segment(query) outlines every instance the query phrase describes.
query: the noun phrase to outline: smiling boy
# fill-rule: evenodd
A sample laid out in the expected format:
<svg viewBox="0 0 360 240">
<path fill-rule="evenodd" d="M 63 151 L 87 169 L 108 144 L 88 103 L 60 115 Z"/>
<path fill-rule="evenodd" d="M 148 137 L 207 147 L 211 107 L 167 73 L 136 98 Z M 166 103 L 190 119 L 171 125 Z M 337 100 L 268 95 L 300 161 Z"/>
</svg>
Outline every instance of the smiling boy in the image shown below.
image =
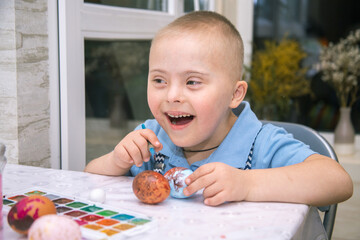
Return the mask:
<svg viewBox="0 0 360 240">
<path fill-rule="evenodd" d="M 154 169 L 157 159 L 149 153 L 148 142 L 151 143 L 164 161 L 162 172 L 177 166 L 191 168 L 195 172 L 186 179 L 188 186 L 184 191 L 184 195 L 190 195 L 203 188 L 204 203 L 208 205 L 218 205 L 227 201 L 275 201 L 305 203 L 310 205 L 321 206 L 343 201 L 352 196 L 352 182 L 349 176 L 337 162 L 314 152 L 306 145 L 294 139 L 282 129 L 269 124 L 263 126 L 251 110 L 248 102 L 243 102 L 247 89 L 247 83 L 242 81 L 243 45 L 240 35 L 233 25 L 221 15 L 210 12 L 194 12 L 177 19 L 158 32 L 152 43 L 149 58 L 148 91 L 148 104 L 155 119 L 145 121 L 146 129 L 137 128 L 120 141 L 113 151 L 89 163 L 84 171 L 110 175 L 124 175 L 130 173 L 134 176 L 145 170 Z M 232 110 L 240 105 L 241 112 L 239 116 L 235 115 Z"/>
</svg>

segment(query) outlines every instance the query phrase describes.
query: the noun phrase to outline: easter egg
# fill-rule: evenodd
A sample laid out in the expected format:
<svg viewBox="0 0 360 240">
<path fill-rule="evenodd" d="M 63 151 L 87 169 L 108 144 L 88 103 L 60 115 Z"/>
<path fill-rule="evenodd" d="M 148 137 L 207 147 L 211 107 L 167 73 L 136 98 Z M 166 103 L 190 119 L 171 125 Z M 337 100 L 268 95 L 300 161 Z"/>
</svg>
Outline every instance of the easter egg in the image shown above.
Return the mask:
<svg viewBox="0 0 360 240">
<path fill-rule="evenodd" d="M 190 196 L 185 196 L 183 193 L 184 188 L 187 187 L 185 180 L 187 177 L 193 173 L 193 171 L 189 169 L 182 167 L 176 167 L 167 171 L 164 175 L 164 177 L 168 180 L 171 190 L 170 195 L 175 198 L 186 198 Z"/>
<path fill-rule="evenodd" d="M 56 214 L 56 209 L 54 204 L 49 198 L 39 195 L 32 195 L 22 199 L 13 206 L 10 210 L 7 217 L 8 222 L 12 229 L 21 234 L 27 234 L 28 230 L 34 221 L 40 217 L 49 214 Z"/>
<path fill-rule="evenodd" d="M 80 227 L 76 222 L 69 217 L 61 215 L 49 214 L 50 215 L 43 216 L 37 219 L 31 226 L 28 232 L 28 240 L 63 240 L 67 239 L 76 240 L 80 240 L 82 239 Z"/>
<path fill-rule="evenodd" d="M 134 193 L 139 200 L 145 203 L 151 204 L 155 204 L 163 201 L 169 196 L 170 192 L 170 187 L 168 182 L 166 178 L 161 174 L 154 171 L 147 170 L 140 173 L 134 178 L 132 186 Z"/>
<path fill-rule="evenodd" d="M 106 198 L 106 194 L 105 190 L 104 190 L 101 188 L 96 188 L 92 190 L 89 195 L 89 200 L 96 202 L 103 203 L 105 202 Z"/>
</svg>

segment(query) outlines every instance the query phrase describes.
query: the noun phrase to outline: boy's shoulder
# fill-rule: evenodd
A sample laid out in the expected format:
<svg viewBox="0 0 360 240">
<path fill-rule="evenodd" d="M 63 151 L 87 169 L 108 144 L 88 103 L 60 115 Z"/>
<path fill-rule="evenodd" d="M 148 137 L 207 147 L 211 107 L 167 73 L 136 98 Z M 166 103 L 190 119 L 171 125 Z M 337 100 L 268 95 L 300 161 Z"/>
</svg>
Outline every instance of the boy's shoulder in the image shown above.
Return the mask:
<svg viewBox="0 0 360 240">
<path fill-rule="evenodd" d="M 261 123 L 263 124 L 262 126 L 262 130 L 261 130 L 264 134 L 268 135 L 275 134 L 289 134 L 284 128 L 277 126 L 274 125 L 270 123 Z"/>
<path fill-rule="evenodd" d="M 270 143 L 275 141 L 277 140 L 288 141 L 286 140 L 294 141 L 292 140 L 299 141 L 295 139 L 294 140 L 293 134 L 289 133 L 282 127 L 277 126 L 270 123 L 263 123 L 262 127 L 258 135 L 258 138 L 262 139 L 260 140 L 262 141 Z"/>
<path fill-rule="evenodd" d="M 257 168 L 280 167 L 295 164 L 304 161 L 306 158 L 315 153 L 315 152 L 311 150 L 309 146 L 302 142 L 294 138 L 292 134 L 287 132 L 284 128 L 276 126 L 270 123 L 265 123 L 259 133 L 255 143 L 254 154 L 256 157 L 255 164 Z"/>
</svg>

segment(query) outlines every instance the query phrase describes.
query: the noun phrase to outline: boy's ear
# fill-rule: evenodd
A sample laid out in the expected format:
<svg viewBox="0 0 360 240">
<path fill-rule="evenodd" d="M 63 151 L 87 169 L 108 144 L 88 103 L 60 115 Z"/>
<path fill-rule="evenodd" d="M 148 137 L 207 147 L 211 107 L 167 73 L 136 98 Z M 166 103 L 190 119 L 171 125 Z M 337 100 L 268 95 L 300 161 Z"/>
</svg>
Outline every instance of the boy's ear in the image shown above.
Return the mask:
<svg viewBox="0 0 360 240">
<path fill-rule="evenodd" d="M 243 100 L 245 97 L 247 91 L 248 85 L 246 81 L 240 80 L 242 81 L 237 81 L 235 86 L 233 96 L 229 107 L 231 108 L 235 108 L 239 106 L 239 105 Z"/>
</svg>

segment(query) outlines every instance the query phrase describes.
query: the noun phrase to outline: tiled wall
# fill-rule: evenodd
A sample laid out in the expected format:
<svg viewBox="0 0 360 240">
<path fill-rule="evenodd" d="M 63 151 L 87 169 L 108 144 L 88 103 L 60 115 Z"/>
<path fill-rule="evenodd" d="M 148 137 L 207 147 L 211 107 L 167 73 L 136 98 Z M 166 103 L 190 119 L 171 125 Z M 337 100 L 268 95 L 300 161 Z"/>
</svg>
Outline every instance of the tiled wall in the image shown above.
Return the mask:
<svg viewBox="0 0 360 240">
<path fill-rule="evenodd" d="M 50 144 L 49 135 L 50 119 L 49 80 L 48 41 L 47 0 L 34 0 L 32 1 L 12 0 L 1 1 L 0 8 L 0 34 L 1 38 L 0 45 L 0 141 L 6 145 L 7 149 L 6 156 L 9 163 L 15 163 L 47 167 L 50 167 Z"/>
</svg>

